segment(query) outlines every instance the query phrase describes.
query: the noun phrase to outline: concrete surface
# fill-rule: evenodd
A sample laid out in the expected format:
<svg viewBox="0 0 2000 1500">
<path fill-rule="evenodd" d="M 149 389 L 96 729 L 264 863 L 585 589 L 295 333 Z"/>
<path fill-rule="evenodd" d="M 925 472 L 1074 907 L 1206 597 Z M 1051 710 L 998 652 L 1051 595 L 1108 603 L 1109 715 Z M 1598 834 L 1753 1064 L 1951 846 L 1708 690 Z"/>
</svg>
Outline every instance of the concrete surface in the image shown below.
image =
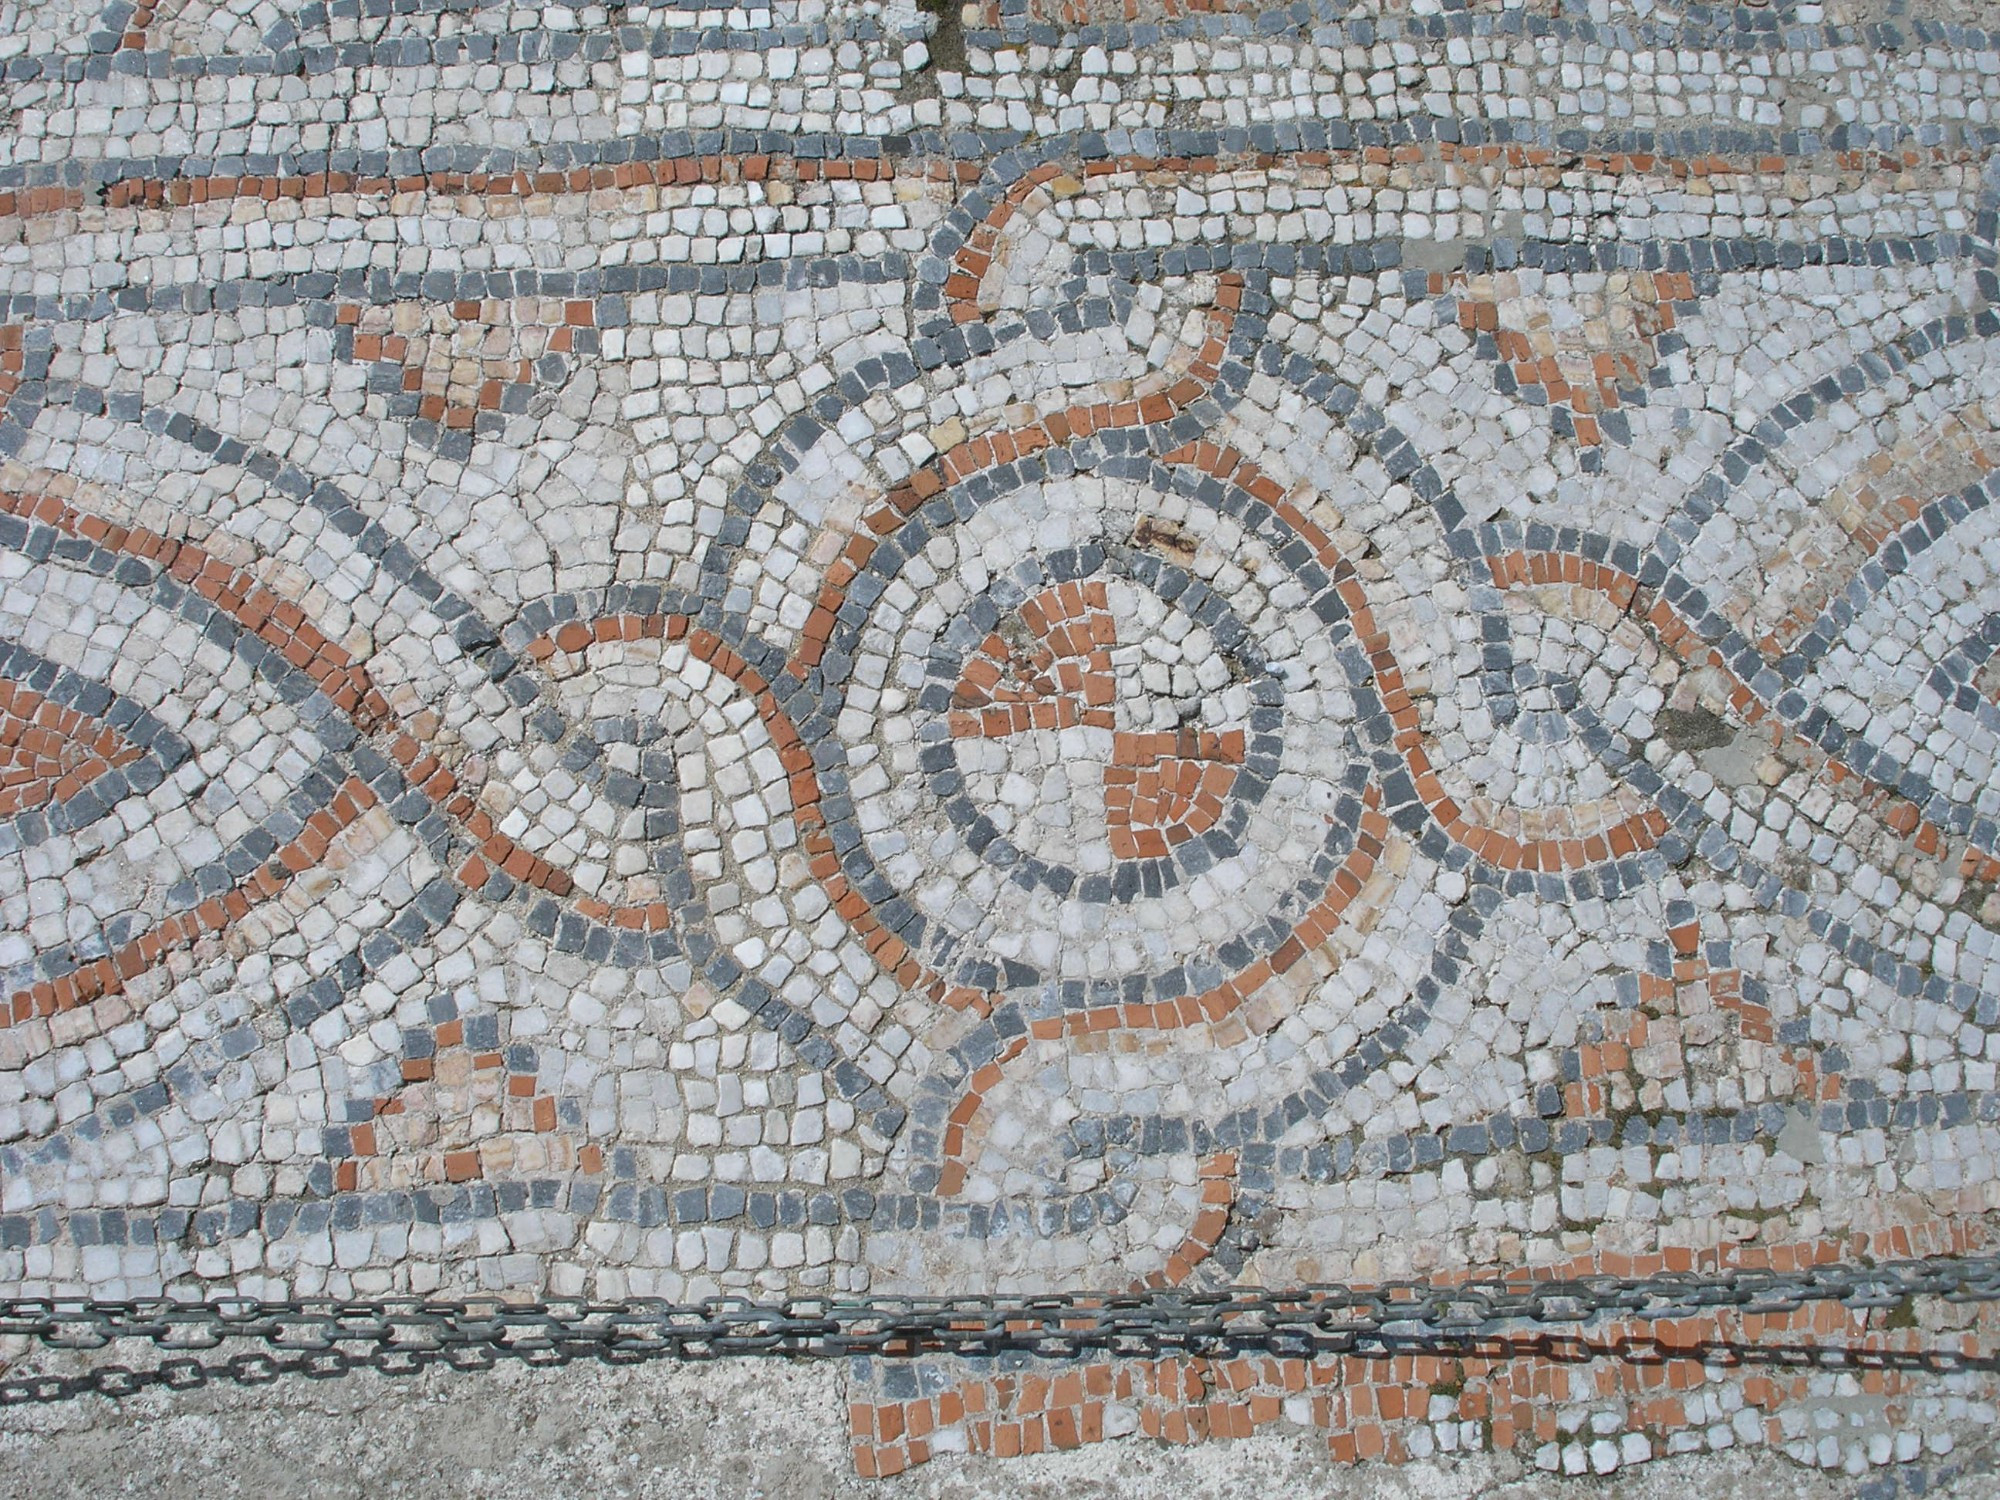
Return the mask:
<svg viewBox="0 0 2000 1500">
<path fill-rule="evenodd" d="M 1336 1500 L 1683 1500 L 1883 1500 L 1903 1494 L 1986 1500 L 2000 1492 L 2000 1446 L 1990 1432 L 1961 1432 L 1950 1456 L 1858 1476 L 1818 1474 L 1775 1454 L 1720 1453 L 1661 1459 L 1609 1477 L 1565 1478 L 1529 1470 L 1513 1455 L 1477 1455 L 1387 1467 L 1334 1465 L 1315 1435 L 1301 1431 L 1179 1449 L 1141 1439 L 1007 1461 L 946 1456 L 889 1481 L 856 1478 L 845 1451 L 844 1373 L 836 1366 L 742 1361 L 693 1366 L 571 1366 L 559 1372 L 507 1366 L 475 1374 L 436 1370 L 401 1379 L 361 1373 L 319 1382 L 291 1375 L 263 1387 L 228 1386 L 0 1409 L 0 1494 L 25 1500 L 243 1500 L 295 1496 L 324 1500 L 473 1497 L 670 1497 L 674 1500 L 942 1500 L 1107 1500 L 1171 1495 L 1177 1500 L 1239 1500 L 1275 1496 Z M 80 1368 L 81 1356 L 37 1358 L 36 1369 Z"/>
</svg>

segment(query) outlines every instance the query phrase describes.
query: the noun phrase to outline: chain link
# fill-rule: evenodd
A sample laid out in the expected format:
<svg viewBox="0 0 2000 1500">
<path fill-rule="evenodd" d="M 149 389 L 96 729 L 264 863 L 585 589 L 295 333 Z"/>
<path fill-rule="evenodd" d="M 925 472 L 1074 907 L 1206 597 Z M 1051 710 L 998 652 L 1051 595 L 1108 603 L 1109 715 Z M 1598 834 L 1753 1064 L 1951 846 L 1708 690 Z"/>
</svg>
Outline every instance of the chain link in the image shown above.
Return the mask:
<svg viewBox="0 0 2000 1500">
<path fill-rule="evenodd" d="M 0 1299 L 0 1336 L 20 1336 L 56 1350 L 89 1351 L 130 1339 L 152 1344 L 164 1357 L 148 1369 L 106 1363 L 77 1374 L 0 1378 L 0 1406 L 229 1381 L 254 1386 L 290 1374 L 329 1379 L 356 1369 L 407 1375 L 441 1362 L 468 1371 L 506 1359 L 547 1366 L 587 1357 L 613 1363 L 752 1355 L 804 1358 L 1030 1355 L 1053 1359 L 1266 1356 L 1300 1359 L 1417 1353 L 1648 1360 L 1689 1357 L 1727 1364 L 1839 1364 L 1853 1368 L 2000 1369 L 2000 1356 L 1961 1348 L 1906 1351 L 1660 1334 L 1648 1329 L 1707 1314 L 1780 1315 L 1823 1301 L 1858 1310 L 1896 1308 L 1917 1297 L 1964 1305 L 2000 1301 L 2000 1257 L 1973 1256 L 1801 1269 L 1543 1280 L 1488 1278 L 1448 1284 L 1402 1281 L 1361 1288 L 1322 1284 L 1287 1291 L 1169 1289 L 1098 1295 L 800 1298 L 769 1302 L 726 1296 L 684 1305 L 643 1298 L 614 1303 L 329 1299 Z M 261 1346 L 207 1364 L 188 1355 L 244 1341 Z M 1583 1329 L 1615 1324 L 1615 1337 L 1586 1339 Z"/>
</svg>

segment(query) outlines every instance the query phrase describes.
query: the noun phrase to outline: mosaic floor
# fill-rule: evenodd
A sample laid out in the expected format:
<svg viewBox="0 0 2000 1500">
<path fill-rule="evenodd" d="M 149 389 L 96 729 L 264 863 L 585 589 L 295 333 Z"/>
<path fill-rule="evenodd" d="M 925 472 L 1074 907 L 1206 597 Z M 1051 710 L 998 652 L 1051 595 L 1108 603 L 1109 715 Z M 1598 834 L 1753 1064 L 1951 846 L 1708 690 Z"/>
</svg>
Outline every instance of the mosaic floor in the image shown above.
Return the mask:
<svg viewBox="0 0 2000 1500">
<path fill-rule="evenodd" d="M 1279 1285 L 1532 1267 L 1621 1273 L 1988 1250 L 2000 1236 L 2000 167 L 2000 38 L 1984 5 L 1481 1 L 1378 6 L 1010 0 L 941 17 L 894 0 L 540 7 L 471 0 L 54 0 L 0 6 L 0 1280 L 9 1295 L 513 1293 L 593 1297 Z M 860 1363 L 849 1376 L 861 1470 L 1146 1433 L 1177 1441 L 1305 1422 L 1357 1459 L 1504 1447 L 1573 1473 L 1740 1442 L 1851 1470 L 1917 1456 L 1930 1423 L 1992 1417 L 1990 1381 L 1525 1358 L 1459 1365 L 1169 1361 L 1063 1369 Z M 1890 1340 L 1927 1332 L 1834 1307 L 1790 1326 Z"/>
</svg>

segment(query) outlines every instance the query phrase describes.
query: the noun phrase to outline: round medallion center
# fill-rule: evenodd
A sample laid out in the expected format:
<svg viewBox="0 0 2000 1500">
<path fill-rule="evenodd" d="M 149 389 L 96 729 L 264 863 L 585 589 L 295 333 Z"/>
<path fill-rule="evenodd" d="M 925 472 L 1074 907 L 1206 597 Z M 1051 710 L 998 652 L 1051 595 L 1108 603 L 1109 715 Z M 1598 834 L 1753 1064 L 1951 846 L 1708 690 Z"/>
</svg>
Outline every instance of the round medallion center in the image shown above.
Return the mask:
<svg viewBox="0 0 2000 1500">
<path fill-rule="evenodd" d="M 1012 868 L 1057 894 L 1124 902 L 1161 891 L 1239 851 L 1251 806 L 1262 798 L 1279 763 L 1282 686 L 1267 668 L 1246 627 L 1223 600 L 1181 568 L 1148 553 L 1120 548 L 1108 554 L 1099 574 L 1033 585 L 1037 574 L 1072 570 L 1078 559 L 1069 554 L 1015 570 L 1010 586 L 981 596 L 999 618 L 953 668 L 953 652 L 932 663 L 933 682 L 949 677 L 949 707 L 939 725 L 928 726 L 927 764 L 945 769 L 931 783 L 992 864 Z"/>
<path fill-rule="evenodd" d="M 965 522 L 926 537 L 908 533 L 909 560 L 884 590 L 855 657 L 855 678 L 884 684 L 868 744 L 853 740 L 855 823 L 897 936 L 948 983 L 986 990 L 1109 982 L 1168 998 L 1201 989 L 1282 945 L 1313 910 L 1353 848 L 1370 764 L 1356 742 L 1362 684 L 1345 620 L 1328 617 L 1324 580 L 1301 576 L 1292 535 L 1265 506 L 1116 476 L 1078 475 L 992 493 Z"/>
</svg>

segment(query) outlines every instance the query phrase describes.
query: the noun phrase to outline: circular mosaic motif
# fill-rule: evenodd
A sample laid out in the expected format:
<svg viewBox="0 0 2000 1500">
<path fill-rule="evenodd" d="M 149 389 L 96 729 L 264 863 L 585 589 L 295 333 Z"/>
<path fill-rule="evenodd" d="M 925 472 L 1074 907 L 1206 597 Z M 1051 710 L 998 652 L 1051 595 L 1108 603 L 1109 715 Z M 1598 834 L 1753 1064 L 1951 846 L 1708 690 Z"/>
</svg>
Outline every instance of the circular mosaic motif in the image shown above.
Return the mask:
<svg viewBox="0 0 2000 1500">
<path fill-rule="evenodd" d="M 1283 943 L 1352 849 L 1368 770 L 1354 730 L 1372 702 L 1365 661 L 1321 561 L 1271 509 L 1201 475 L 1162 467 L 1141 477 L 1088 473 L 999 486 L 962 524 L 891 547 L 883 587 L 856 656 L 854 680 L 883 685 L 874 721 L 845 739 L 855 774 L 855 808 L 868 854 L 915 915 L 915 950 L 950 983 L 987 989 L 1114 981 L 1168 998 L 1200 989 Z"/>
</svg>

